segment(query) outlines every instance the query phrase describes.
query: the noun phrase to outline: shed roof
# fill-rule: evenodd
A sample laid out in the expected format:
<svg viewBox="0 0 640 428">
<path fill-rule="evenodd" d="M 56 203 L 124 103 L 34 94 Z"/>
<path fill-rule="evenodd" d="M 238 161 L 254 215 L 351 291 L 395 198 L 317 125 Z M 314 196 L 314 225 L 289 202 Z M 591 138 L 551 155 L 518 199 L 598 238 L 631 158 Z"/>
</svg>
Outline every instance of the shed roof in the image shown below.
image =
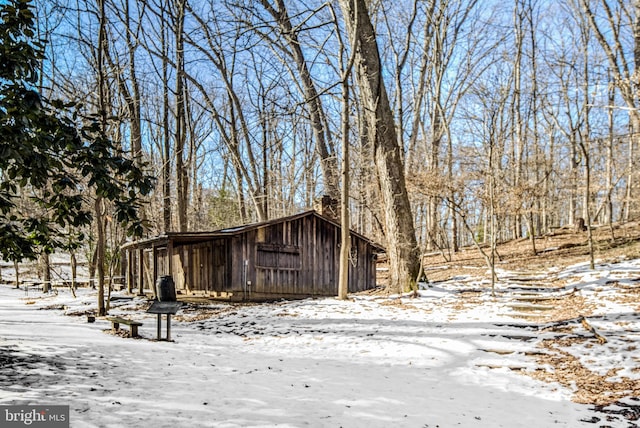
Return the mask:
<svg viewBox="0 0 640 428">
<path fill-rule="evenodd" d="M 292 221 L 301 218 L 309 216 L 314 216 L 339 228 L 340 224 L 326 217 L 321 215 L 316 210 L 310 210 L 293 215 L 260 222 L 212 231 L 196 232 L 169 232 L 149 238 L 139 240 L 127 243 L 121 246 L 121 249 L 132 249 L 148 247 L 157 244 L 161 245 L 171 241 L 175 243 L 197 243 L 220 237 L 229 237 L 240 234 L 255 229 L 288 221 Z M 367 242 L 380 251 L 384 251 L 384 247 L 376 243 L 363 235 L 351 230 L 351 234 Z"/>
</svg>

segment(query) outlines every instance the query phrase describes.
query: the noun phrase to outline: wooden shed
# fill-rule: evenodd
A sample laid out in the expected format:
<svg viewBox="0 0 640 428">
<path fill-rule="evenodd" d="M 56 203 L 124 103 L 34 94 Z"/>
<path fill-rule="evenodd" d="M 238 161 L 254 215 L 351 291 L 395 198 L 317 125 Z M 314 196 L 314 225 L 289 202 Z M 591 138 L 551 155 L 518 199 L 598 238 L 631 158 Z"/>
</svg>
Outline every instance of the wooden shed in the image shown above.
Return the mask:
<svg viewBox="0 0 640 428">
<path fill-rule="evenodd" d="M 338 291 L 339 259 L 341 237 L 339 224 L 315 211 L 306 212 L 279 219 L 211 232 L 168 233 L 164 235 L 129 243 L 123 246 L 124 276 L 129 291 L 136 289 L 141 295 L 145 290 L 153 291 L 156 280 L 161 276 L 169 275 L 173 277 L 178 296 L 203 296 L 236 300 L 261 300 L 277 298 L 300 298 L 314 296 L 336 296 Z M 382 248 L 363 236 L 352 231 L 349 270 L 349 292 L 362 291 L 376 287 L 376 259 Z"/>
</svg>

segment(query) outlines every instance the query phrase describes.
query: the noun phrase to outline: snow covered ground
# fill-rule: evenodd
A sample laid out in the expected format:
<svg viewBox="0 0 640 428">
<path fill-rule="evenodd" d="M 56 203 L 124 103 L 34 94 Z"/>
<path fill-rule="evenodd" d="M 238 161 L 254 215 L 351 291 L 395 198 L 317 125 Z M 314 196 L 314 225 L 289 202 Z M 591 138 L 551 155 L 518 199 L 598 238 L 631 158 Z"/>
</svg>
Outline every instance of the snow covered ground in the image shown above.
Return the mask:
<svg viewBox="0 0 640 428">
<path fill-rule="evenodd" d="M 535 276 L 501 271 L 495 298 L 485 282 L 469 277 L 433 284 L 414 297 L 359 295 L 348 301 L 322 299 L 256 304 L 215 303 L 185 306 L 172 322 L 172 342 L 156 341 L 156 316 L 145 312 L 149 302 L 141 298 L 113 300 L 110 315 L 120 315 L 143 322 L 138 340 L 110 334 L 110 323 L 102 318 L 90 324 L 84 314 L 95 309 L 95 291 L 81 288 L 75 300 L 67 288 L 50 295 L 0 285 L 0 404 L 31 404 L 70 405 L 72 427 L 432 427 L 633 427 L 640 423 L 640 355 L 637 348 L 640 335 L 640 259 L 601 265 L 593 272 L 583 265 Z M 601 344 L 588 326 L 607 341 Z M 578 315 L 586 315 L 584 325 Z"/>
</svg>

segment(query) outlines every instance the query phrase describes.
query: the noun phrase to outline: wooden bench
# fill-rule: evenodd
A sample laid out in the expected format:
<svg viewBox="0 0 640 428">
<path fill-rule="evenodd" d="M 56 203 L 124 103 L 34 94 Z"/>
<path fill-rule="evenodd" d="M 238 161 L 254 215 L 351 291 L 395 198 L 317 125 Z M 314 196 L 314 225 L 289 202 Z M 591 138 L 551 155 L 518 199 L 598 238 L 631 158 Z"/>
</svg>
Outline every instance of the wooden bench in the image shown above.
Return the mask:
<svg viewBox="0 0 640 428">
<path fill-rule="evenodd" d="M 130 328 L 129 337 L 138 337 L 138 327 L 143 325 L 143 323 L 119 317 L 110 317 L 106 319 L 112 323 L 112 329 L 117 332 L 120 328 L 120 324 L 128 325 Z"/>
</svg>

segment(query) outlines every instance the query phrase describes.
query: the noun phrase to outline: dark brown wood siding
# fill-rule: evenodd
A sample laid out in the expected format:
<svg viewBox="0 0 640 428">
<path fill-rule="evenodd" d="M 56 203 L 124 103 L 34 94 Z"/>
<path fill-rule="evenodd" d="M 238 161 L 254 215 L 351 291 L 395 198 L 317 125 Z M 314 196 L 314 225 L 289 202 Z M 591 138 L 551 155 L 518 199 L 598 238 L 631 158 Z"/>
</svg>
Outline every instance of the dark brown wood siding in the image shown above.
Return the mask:
<svg viewBox="0 0 640 428">
<path fill-rule="evenodd" d="M 351 249 L 349 259 L 349 292 L 354 292 L 363 291 L 375 287 L 376 277 L 376 254 L 373 250 L 373 247 L 367 242 L 356 236 L 351 236 Z"/>
<path fill-rule="evenodd" d="M 339 231 L 337 227 L 316 217 L 310 216 L 265 226 L 248 233 L 249 239 L 248 243 L 255 242 L 253 250 L 255 263 L 255 283 L 252 283 L 251 291 L 258 294 L 269 293 L 281 295 L 335 295 L 337 291 L 337 276 L 338 268 L 336 264 L 339 251 L 336 247 L 336 243 L 339 238 Z M 249 247 L 248 254 L 253 251 Z"/>
<path fill-rule="evenodd" d="M 229 250 L 228 239 L 217 239 L 211 242 L 211 259 L 210 257 L 211 269 L 210 277 L 211 285 L 211 290 L 219 292 L 227 291 L 227 287 L 230 281 L 229 278 L 229 267 L 228 262 L 229 258 L 228 254 Z"/>
<path fill-rule="evenodd" d="M 306 214 L 249 227 L 239 228 L 235 231 L 226 231 L 206 237 L 181 237 L 180 233 L 171 235 L 151 248 L 142 246 L 128 250 L 128 278 L 134 285 L 141 276 L 148 287 L 158 276 L 172 274 L 178 292 L 217 295 L 223 293 L 238 299 L 257 299 L 275 297 L 332 296 L 337 295 L 341 238 L 339 226 L 310 211 Z M 376 284 L 376 255 L 379 248 L 357 234 L 352 234 L 349 262 L 349 292 L 355 292 L 373 288 Z"/>
</svg>

